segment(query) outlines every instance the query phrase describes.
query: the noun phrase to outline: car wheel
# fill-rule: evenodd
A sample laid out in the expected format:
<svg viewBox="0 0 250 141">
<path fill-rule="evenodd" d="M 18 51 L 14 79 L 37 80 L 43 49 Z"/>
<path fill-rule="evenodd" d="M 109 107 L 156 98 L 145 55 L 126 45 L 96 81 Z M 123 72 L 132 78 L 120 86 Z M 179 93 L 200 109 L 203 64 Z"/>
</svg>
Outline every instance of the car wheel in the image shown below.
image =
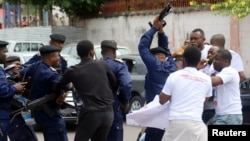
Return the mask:
<svg viewBox="0 0 250 141">
<path fill-rule="evenodd" d="M 142 98 L 139 96 L 135 96 L 131 98 L 133 99 L 130 100 L 130 104 L 129 111 L 131 112 L 137 110 L 139 110 L 143 105 L 144 104 Z"/>
</svg>

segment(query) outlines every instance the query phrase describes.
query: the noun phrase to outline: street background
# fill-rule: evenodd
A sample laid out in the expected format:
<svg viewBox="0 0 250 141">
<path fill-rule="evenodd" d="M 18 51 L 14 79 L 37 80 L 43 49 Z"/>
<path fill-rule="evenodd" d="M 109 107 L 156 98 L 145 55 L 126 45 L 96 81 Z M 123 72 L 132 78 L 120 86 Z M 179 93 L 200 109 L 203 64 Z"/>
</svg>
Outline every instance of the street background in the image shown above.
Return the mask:
<svg viewBox="0 0 250 141">
<path fill-rule="evenodd" d="M 138 135 L 141 130 L 141 128 L 140 127 L 130 126 L 129 126 L 124 123 L 124 141 L 136 141 Z M 68 127 L 68 135 L 69 141 L 73 141 L 74 139 L 75 132 L 76 130 L 76 126 L 72 126 L 72 125 Z M 37 135 L 39 141 L 43 141 L 44 139 L 42 133 L 40 131 L 36 131 L 36 135 Z"/>
</svg>

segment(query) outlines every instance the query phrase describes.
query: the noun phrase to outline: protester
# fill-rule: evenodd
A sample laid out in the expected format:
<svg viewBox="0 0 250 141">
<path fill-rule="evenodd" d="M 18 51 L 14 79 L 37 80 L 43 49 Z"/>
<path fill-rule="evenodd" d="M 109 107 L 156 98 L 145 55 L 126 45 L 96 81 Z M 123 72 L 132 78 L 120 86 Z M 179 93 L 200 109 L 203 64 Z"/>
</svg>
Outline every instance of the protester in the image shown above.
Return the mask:
<svg viewBox="0 0 250 141">
<path fill-rule="evenodd" d="M 240 95 L 239 82 L 240 80 L 238 72 L 230 66 L 230 64 L 232 57 L 231 52 L 225 49 L 221 49 L 217 51 L 213 61 L 213 64 L 214 68 L 217 72 L 214 76 L 210 77 L 212 78 L 212 84 L 215 88 L 215 96 L 214 100 L 215 106 L 215 115 L 206 123 L 209 125 L 238 125 L 242 124 L 243 120 L 242 113 L 242 107 Z"/>
<path fill-rule="evenodd" d="M 204 31 L 202 29 L 198 28 L 197 28 L 193 30 L 190 35 L 190 42 L 191 42 L 190 44 L 194 46 L 198 47 L 198 48 L 201 52 L 201 59 L 206 59 L 208 51 L 211 46 L 212 45 L 205 44 L 205 40 L 206 40 Z"/>
<path fill-rule="evenodd" d="M 200 71 L 208 75 L 209 76 L 210 76 L 214 73 L 216 72 L 211 72 L 211 67 L 213 67 L 213 60 L 216 53 L 219 49 L 219 47 L 217 46 L 213 46 L 209 49 L 207 59 L 205 60 L 201 60 L 197 67 Z M 211 98 L 209 98 L 208 102 L 206 102 L 204 106 L 204 110 L 202 116 L 202 120 L 203 118 L 204 123 L 208 123 L 206 122 L 211 118 L 212 118 L 215 113 L 214 104 L 213 99 L 214 101 L 214 94 L 215 90 L 213 87 L 213 93 Z"/>
<path fill-rule="evenodd" d="M 159 20 L 159 16 L 154 19 L 153 25 L 148 31 L 143 34 L 140 40 L 138 47 L 139 53 L 143 61 L 147 68 L 147 72 L 145 80 L 146 102 L 148 103 L 152 101 L 156 95 L 160 93 L 169 74 L 175 71 L 176 71 L 176 66 L 175 62 L 172 57 L 170 51 L 168 47 L 168 38 L 165 34 L 163 28 L 163 22 Z M 155 128 L 151 128 L 149 127 L 144 131 L 146 132 L 145 141 L 161 141 L 162 137 L 164 133 L 164 130 Z M 158 47 L 150 49 L 151 43 L 153 39 L 155 33 L 158 33 Z"/>
<path fill-rule="evenodd" d="M 185 51 L 183 55 L 185 60 L 185 68 L 180 70 L 173 73 L 168 77 L 160 95 L 160 103 L 165 104 L 166 102 L 170 102 L 169 113 L 169 124 L 166 130 L 163 141 L 207 141 L 207 127 L 203 122 L 201 118 L 202 113 L 204 104 L 204 102 L 208 100 L 208 98 L 212 96 L 212 87 L 211 78 L 202 72 L 198 71 L 196 67 L 200 60 L 201 54 L 200 50 L 196 47 L 190 45 Z"/>
<path fill-rule="evenodd" d="M 240 78 L 240 82 L 244 82 L 242 81 L 246 80 L 246 75 L 245 77 L 243 62 L 240 55 L 236 52 L 230 49 L 229 50 L 232 56 L 232 60 L 231 61 L 230 66 L 238 71 Z M 225 50 L 225 38 L 223 34 L 216 34 L 212 36 L 210 40 L 210 44 L 216 46 L 221 47 L 219 48 L 224 48 Z"/>
<path fill-rule="evenodd" d="M 117 90 L 117 82 L 115 77 L 108 65 L 105 61 L 101 60 L 93 60 L 94 54 L 94 46 L 92 42 L 88 40 L 81 40 L 77 45 L 77 53 L 81 59 L 80 63 L 67 69 L 64 74 L 61 80 L 56 84 L 54 89 L 55 93 L 59 93 L 62 87 L 66 84 L 72 82 L 79 96 L 82 100 L 84 105 L 81 110 L 79 115 L 79 119 L 75 136 L 75 141 L 89 141 L 90 138 L 93 141 L 105 141 L 109 132 L 111 126 L 114 118 L 113 107 L 114 98 L 113 97 L 112 90 Z"/>
</svg>

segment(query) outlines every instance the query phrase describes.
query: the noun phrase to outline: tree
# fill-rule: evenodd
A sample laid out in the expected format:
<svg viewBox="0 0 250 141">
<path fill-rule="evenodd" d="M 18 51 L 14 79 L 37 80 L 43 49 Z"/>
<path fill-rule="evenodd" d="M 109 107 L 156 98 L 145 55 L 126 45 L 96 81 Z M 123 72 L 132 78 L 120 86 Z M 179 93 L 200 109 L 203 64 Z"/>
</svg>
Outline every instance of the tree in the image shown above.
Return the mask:
<svg viewBox="0 0 250 141">
<path fill-rule="evenodd" d="M 245 17 L 249 14 L 250 10 L 250 0 L 223 0 L 225 1 L 214 4 L 209 4 L 212 11 L 215 11 L 215 14 L 217 14 L 225 16 L 232 16 L 240 19 Z M 191 0 L 190 2 L 190 6 L 206 5 L 209 3 L 203 3 L 198 1 L 200 0 Z"/>
</svg>

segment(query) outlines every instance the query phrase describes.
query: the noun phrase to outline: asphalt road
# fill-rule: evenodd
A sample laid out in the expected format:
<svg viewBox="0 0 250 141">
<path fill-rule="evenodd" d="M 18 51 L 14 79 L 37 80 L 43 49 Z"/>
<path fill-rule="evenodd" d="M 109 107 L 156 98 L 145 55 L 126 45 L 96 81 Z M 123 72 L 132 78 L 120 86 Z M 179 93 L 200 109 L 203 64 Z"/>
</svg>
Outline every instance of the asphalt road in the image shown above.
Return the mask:
<svg viewBox="0 0 250 141">
<path fill-rule="evenodd" d="M 122 141 L 136 141 L 138 134 L 141 130 L 141 128 L 139 127 L 129 126 L 125 124 L 124 125 L 124 140 Z M 73 141 L 74 139 L 75 131 L 76 127 L 74 126 L 70 126 L 68 129 L 68 135 L 69 141 Z M 41 132 L 37 131 L 36 134 L 38 138 L 39 141 L 43 141 L 44 140 L 43 136 Z"/>
</svg>

